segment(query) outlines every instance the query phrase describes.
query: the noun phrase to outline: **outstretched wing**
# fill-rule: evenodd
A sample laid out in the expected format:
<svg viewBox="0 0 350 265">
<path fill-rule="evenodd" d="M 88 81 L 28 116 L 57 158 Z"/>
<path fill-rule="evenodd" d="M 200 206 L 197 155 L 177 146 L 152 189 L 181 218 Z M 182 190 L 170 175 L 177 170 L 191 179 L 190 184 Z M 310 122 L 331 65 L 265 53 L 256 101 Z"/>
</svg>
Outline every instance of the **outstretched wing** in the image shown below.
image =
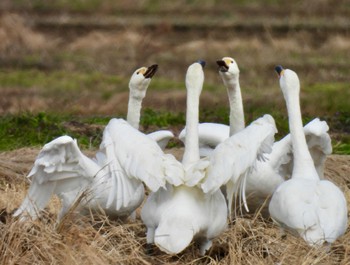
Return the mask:
<svg viewBox="0 0 350 265">
<path fill-rule="evenodd" d="M 321 120 L 317 117 L 304 126 L 304 131 L 308 147 L 313 160 L 317 171 L 320 178 L 323 179 L 324 175 L 324 165 L 327 155 L 331 154 L 332 150 L 331 139 L 328 133 L 329 128 L 326 122 Z M 281 176 L 288 180 L 291 176 L 293 167 L 293 152 L 290 134 L 287 134 L 284 138 L 277 142 L 273 145 L 273 149 L 270 155 L 268 156 L 271 167 L 277 170 Z"/>
<path fill-rule="evenodd" d="M 164 150 L 166 147 L 170 139 L 174 138 L 174 134 L 171 131 L 167 130 L 160 130 L 158 131 L 157 131 L 147 134 L 147 136 L 154 140 L 156 142 L 157 142 L 161 149 Z"/>
<path fill-rule="evenodd" d="M 28 176 L 31 180 L 31 184 L 28 191 L 27 195 L 21 205 L 14 214 L 14 217 L 26 212 L 34 219 L 37 218 L 39 211 L 43 209 L 48 203 L 53 193 L 58 194 L 65 192 L 69 192 L 78 189 L 82 189 L 90 183 L 92 178 L 98 174 L 100 167 L 93 161 L 84 155 L 80 150 L 75 140 L 68 136 L 62 136 L 45 145 L 34 162 L 34 165 Z"/>
<path fill-rule="evenodd" d="M 304 127 L 304 131 L 308 147 L 314 163 L 316 169 L 320 178 L 323 179 L 324 177 L 324 164 L 328 154 L 329 156 L 332 152 L 332 148 L 331 139 L 328 133 L 329 127 L 325 120 L 321 122 L 319 118 L 316 118 L 310 122 Z"/>
<path fill-rule="evenodd" d="M 120 168 L 128 178 L 135 178 L 144 182 L 148 188 L 154 191 L 158 190 L 161 187 L 165 187 L 166 182 L 177 186 L 183 183 L 183 168 L 180 162 L 175 159 L 175 157 L 169 154 L 164 154 L 163 152 L 156 142 L 131 126 L 124 119 L 112 119 L 107 126 L 104 133 L 110 136 L 103 138 L 110 139 L 104 141 L 101 145 L 101 149 L 106 149 L 108 154 L 107 156 L 107 160 L 111 160 L 110 163 L 118 163 Z"/>
<path fill-rule="evenodd" d="M 207 169 L 207 172 L 201 186 L 204 192 L 214 192 L 224 185 L 226 185 L 227 191 L 227 198 L 229 202 L 229 211 L 231 209 L 234 193 L 237 193 L 238 189 L 241 189 L 241 196 L 245 202 L 245 194 L 244 190 L 245 180 L 245 176 L 254 166 L 257 159 L 264 160 L 264 154 L 271 152 L 271 147 L 274 141 L 274 134 L 277 132 L 274 120 L 270 115 L 264 115 L 263 117 L 258 119 L 241 131 L 235 134 L 216 147 L 210 158 L 210 163 Z"/>
<path fill-rule="evenodd" d="M 199 148 L 199 152 L 201 157 L 205 157 L 210 155 L 211 153 L 216 147 L 218 145 L 224 141 L 229 137 L 229 133 L 230 129 L 228 125 L 221 124 L 217 123 L 200 123 L 198 126 Z M 185 143 L 186 133 L 186 128 L 185 128 L 180 132 L 179 137 L 179 139 L 184 143 Z"/>
</svg>

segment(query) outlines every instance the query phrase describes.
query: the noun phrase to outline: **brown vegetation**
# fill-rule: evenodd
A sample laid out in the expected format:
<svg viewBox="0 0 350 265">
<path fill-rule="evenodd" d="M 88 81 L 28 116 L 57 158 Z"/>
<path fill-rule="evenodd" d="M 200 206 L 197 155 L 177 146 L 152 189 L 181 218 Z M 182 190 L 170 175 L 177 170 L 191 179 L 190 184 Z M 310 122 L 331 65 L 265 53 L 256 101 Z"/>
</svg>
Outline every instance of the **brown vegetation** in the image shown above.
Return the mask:
<svg viewBox="0 0 350 265">
<path fill-rule="evenodd" d="M 263 219 L 259 213 L 238 218 L 232 222 L 226 232 L 215 240 L 212 248 L 205 257 L 200 257 L 197 246 L 193 244 L 181 254 L 172 257 L 161 252 L 155 247 L 146 246 L 145 229 L 138 214 L 136 221 L 129 220 L 117 222 L 108 220 L 103 214 L 96 216 L 78 216 L 72 213 L 59 224 L 55 222 L 60 205 L 58 200 L 54 197 L 41 220 L 24 223 L 20 223 L 8 216 L 5 223 L 0 223 L 1 238 L 0 247 L 1 264 L 328 264 L 350 264 L 350 231 L 336 241 L 329 250 L 325 248 L 317 249 L 310 248 L 303 240 L 290 234 L 282 234 L 278 227 L 268 219 Z M 26 193 L 28 184 L 24 177 L 30 168 L 39 149 L 22 149 L 0 154 L 0 179 L 7 182 L 1 184 L 0 209 L 9 212 L 18 207 Z M 337 156 L 333 155 L 328 158 L 325 171 L 326 177 L 331 179 L 340 186 L 345 193 L 350 205 L 350 193 L 348 175 L 350 171 L 350 156 Z M 177 157 L 181 157 L 182 149 L 169 149 L 168 152 L 174 153 Z M 92 150 L 85 152 L 92 154 Z"/>
</svg>

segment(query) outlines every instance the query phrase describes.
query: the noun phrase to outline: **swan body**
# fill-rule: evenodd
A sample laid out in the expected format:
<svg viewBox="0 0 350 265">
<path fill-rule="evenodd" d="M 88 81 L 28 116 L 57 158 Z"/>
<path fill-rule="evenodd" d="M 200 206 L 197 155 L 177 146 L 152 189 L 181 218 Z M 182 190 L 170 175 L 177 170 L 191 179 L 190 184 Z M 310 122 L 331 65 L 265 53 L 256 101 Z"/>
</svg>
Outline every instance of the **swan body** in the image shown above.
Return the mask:
<svg viewBox="0 0 350 265">
<path fill-rule="evenodd" d="M 225 199 L 220 190 L 212 195 L 206 194 L 198 187 L 190 187 L 185 183 L 194 176 L 188 172 L 188 168 L 192 165 L 198 163 L 199 159 L 198 141 L 189 137 L 191 136 L 196 138 L 197 133 L 199 96 L 201 92 L 204 79 L 203 67 L 204 62 L 191 64 L 187 71 L 186 77 L 187 97 L 186 126 L 189 130 L 186 141 L 187 143 L 182 164 L 185 174 L 182 181 L 182 185 L 175 187 L 168 184 L 166 189 L 161 188 L 156 192 L 149 195 L 141 212 L 141 217 L 147 228 L 147 242 L 156 244 L 162 251 L 173 255 L 181 252 L 195 239 L 199 240 L 201 244 L 201 254 L 204 254 L 207 249 L 211 246 L 211 240 L 218 235 L 226 228 L 227 222 L 227 209 Z"/>
<path fill-rule="evenodd" d="M 82 213 L 89 210 L 96 211 L 101 209 L 112 218 L 129 216 L 142 202 L 144 198 L 144 183 L 150 190 L 155 191 L 169 182 L 175 186 L 180 184 L 181 175 L 183 171 L 180 163 L 171 154 L 164 154 L 158 144 L 148 137 L 134 128 L 123 119 L 112 119 L 105 128 L 100 149 L 94 160 L 87 158 L 79 149 L 75 140 L 68 136 L 62 136 L 45 145 L 39 154 L 28 177 L 32 180 L 27 196 L 13 216 L 17 216 L 25 212 L 33 219 L 37 218 L 38 214 L 47 204 L 52 194 L 57 194 L 62 201 L 62 208 L 58 219 L 61 219 L 83 192 L 87 192 L 78 208 Z"/>
<path fill-rule="evenodd" d="M 156 192 L 149 195 L 140 215 L 147 228 L 147 242 L 156 244 L 161 250 L 171 254 L 177 254 L 184 250 L 193 239 L 199 241 L 201 255 L 210 248 L 213 239 L 222 233 L 226 228 L 228 214 L 226 200 L 220 189 L 221 185 L 231 181 L 233 188 L 237 186 L 238 179 L 253 166 L 258 156 L 263 157 L 264 153 L 269 151 L 276 129 L 272 117 L 268 115 L 259 119 L 245 129 L 250 132 L 235 135 L 222 143 L 213 151 L 210 157 L 200 159 L 198 137 L 198 123 L 199 99 L 204 79 L 204 74 L 200 63 L 194 63 L 188 69 L 186 76 L 187 98 L 186 123 L 186 139 L 185 150 L 182 162 L 184 173 L 183 184 L 175 187 L 167 183 L 166 189 L 161 188 Z M 259 136 L 249 141 L 250 136 L 259 131 Z M 257 143 L 251 151 L 250 148 L 253 142 Z M 234 155 L 233 159 L 226 158 Z"/>
<path fill-rule="evenodd" d="M 128 123 L 120 119 L 112 119 L 104 130 L 102 142 L 99 151 L 94 159 L 87 158 L 80 150 L 75 140 L 68 136 L 62 136 L 45 145 L 40 152 L 28 177 L 32 181 L 28 193 L 21 205 L 14 214 L 23 220 L 29 217 L 34 219 L 38 217 L 39 213 L 48 203 L 53 193 L 57 194 L 62 202 L 62 208 L 57 219 L 61 219 L 83 192 L 85 197 L 78 208 L 83 213 L 90 210 L 97 210 L 102 209 L 108 215 L 113 218 L 128 216 L 142 203 L 144 196 L 143 180 L 152 191 L 166 184 L 161 178 L 167 176 L 164 168 L 174 159 L 169 155 L 165 155 L 152 137 L 147 137 L 137 130 L 142 99 L 153 75 L 158 67 L 154 65 L 148 68 L 143 67 L 135 71 L 132 76 L 129 84 L 130 90 L 129 106 L 127 115 Z M 122 159 L 126 153 L 128 159 Z M 147 172 L 141 169 L 142 166 Z M 27 217 L 22 214 L 27 213 Z"/>
<path fill-rule="evenodd" d="M 293 166 L 291 178 L 283 183 L 277 188 L 272 197 L 269 206 L 269 211 L 272 218 L 283 227 L 292 231 L 299 235 L 311 246 L 334 242 L 340 236 L 345 233 L 347 226 L 347 204 L 344 195 L 340 189 L 330 181 L 320 179 L 320 173 L 324 172 L 316 169 L 307 144 L 305 134 L 302 126 L 302 122 L 299 99 L 300 85 L 297 74 L 291 70 L 277 66 L 276 70 L 280 77 L 280 86 L 286 101 L 289 119 L 290 135 L 293 148 Z"/>
</svg>

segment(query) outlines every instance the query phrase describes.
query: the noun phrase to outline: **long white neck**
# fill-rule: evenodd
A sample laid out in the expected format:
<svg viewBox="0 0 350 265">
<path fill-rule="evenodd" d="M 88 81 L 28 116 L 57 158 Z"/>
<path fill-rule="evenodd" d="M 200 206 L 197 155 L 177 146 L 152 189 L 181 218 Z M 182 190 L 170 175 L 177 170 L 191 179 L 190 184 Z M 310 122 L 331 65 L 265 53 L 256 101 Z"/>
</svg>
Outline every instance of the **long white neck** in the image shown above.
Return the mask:
<svg viewBox="0 0 350 265">
<path fill-rule="evenodd" d="M 300 104 L 299 93 L 288 93 L 285 97 L 289 119 L 289 126 L 293 149 L 294 164 L 292 177 L 298 178 L 298 177 L 310 179 L 319 179 L 317 172 L 314 166 L 313 160 L 308 149 L 302 123 L 302 117 L 300 108 Z"/>
<path fill-rule="evenodd" d="M 186 121 L 186 132 L 185 145 L 185 149 L 182 162 L 185 167 L 186 167 L 199 160 L 200 159 L 199 152 L 198 128 L 199 110 L 199 96 L 197 91 L 191 89 L 187 89 L 187 98 Z"/>
<path fill-rule="evenodd" d="M 232 78 L 228 80 L 224 79 L 224 83 L 226 87 L 228 95 L 229 100 L 230 112 L 229 118 L 230 122 L 230 136 L 240 131 L 245 128 L 244 114 L 242 98 L 239 80 L 239 73 Z"/>
<path fill-rule="evenodd" d="M 139 129 L 140 118 L 142 103 L 143 97 L 138 96 L 134 96 L 130 91 L 128 105 L 127 118 L 127 122 L 136 129 Z"/>
</svg>

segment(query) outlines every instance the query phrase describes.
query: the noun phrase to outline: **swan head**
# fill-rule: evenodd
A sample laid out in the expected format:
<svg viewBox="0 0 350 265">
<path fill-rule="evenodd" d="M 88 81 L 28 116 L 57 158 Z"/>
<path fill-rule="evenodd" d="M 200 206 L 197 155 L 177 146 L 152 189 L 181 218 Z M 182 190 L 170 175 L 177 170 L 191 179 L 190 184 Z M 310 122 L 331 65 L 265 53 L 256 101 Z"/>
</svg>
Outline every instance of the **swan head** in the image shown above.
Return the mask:
<svg viewBox="0 0 350 265">
<path fill-rule="evenodd" d="M 279 65 L 275 67 L 275 70 L 279 78 L 280 87 L 282 91 L 285 96 L 290 93 L 294 93 L 299 94 L 300 90 L 300 82 L 297 74 L 293 71 L 289 69 L 285 69 L 280 65 Z"/>
<path fill-rule="evenodd" d="M 186 75 L 186 86 L 187 90 L 195 90 L 200 93 L 201 92 L 204 81 L 204 73 L 203 69 L 205 65 L 205 62 L 201 60 L 198 61 L 194 63 L 189 66 Z"/>
<path fill-rule="evenodd" d="M 148 87 L 151 81 L 151 79 L 157 71 L 158 69 L 158 64 L 154 64 L 148 67 L 142 67 L 136 70 L 135 71 L 131 77 L 129 84 L 130 94 L 134 97 L 138 97 L 143 98 L 145 95 Z"/>
<path fill-rule="evenodd" d="M 236 62 L 233 58 L 229 57 L 224 57 L 220 60 L 219 60 L 216 62 L 219 67 L 219 73 L 224 80 L 232 79 L 233 78 L 237 78 L 239 75 L 240 71 Z"/>
</svg>

